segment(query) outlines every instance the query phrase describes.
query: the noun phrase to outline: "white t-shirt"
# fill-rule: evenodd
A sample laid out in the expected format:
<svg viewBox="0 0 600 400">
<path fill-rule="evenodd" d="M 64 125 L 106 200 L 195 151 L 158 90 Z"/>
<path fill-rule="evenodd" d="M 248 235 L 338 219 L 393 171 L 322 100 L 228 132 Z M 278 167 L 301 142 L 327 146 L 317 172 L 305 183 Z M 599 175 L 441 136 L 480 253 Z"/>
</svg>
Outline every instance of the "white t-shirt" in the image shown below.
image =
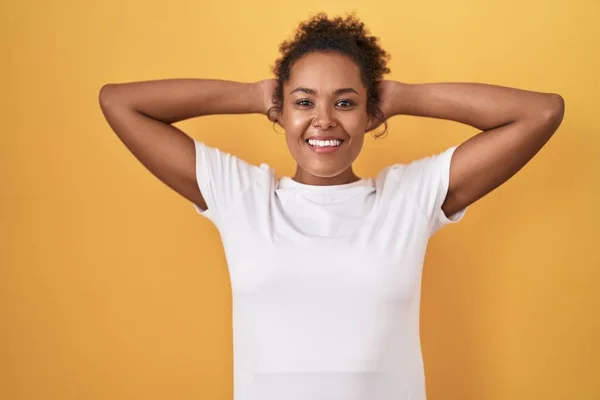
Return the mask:
<svg viewBox="0 0 600 400">
<path fill-rule="evenodd" d="M 350 184 L 331 186 L 312 186 L 299 183 L 287 177 L 279 179 L 268 165 L 253 166 L 234 156 L 196 141 L 197 181 L 209 210 L 195 209 L 215 224 L 221 235 L 230 276 L 233 306 L 234 400 L 425 400 L 425 381 L 419 334 L 419 309 L 422 266 L 429 238 L 446 224 L 460 220 L 466 208 L 447 219 L 441 207 L 448 189 L 450 160 L 456 146 L 442 153 L 406 164 L 393 165 L 381 171 L 375 179 L 366 178 Z"/>
</svg>

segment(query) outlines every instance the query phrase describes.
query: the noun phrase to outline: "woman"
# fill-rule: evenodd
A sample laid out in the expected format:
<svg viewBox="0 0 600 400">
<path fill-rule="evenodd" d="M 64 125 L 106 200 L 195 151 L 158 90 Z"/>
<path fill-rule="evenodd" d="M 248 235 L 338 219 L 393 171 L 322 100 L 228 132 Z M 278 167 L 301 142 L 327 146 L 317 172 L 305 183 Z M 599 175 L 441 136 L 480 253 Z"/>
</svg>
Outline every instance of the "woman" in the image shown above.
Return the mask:
<svg viewBox="0 0 600 400">
<path fill-rule="evenodd" d="M 101 89 L 100 104 L 109 124 L 126 146 L 156 177 L 193 203 L 198 211 L 218 226 L 226 254 L 233 292 L 234 352 L 234 391 L 236 400 L 376 400 L 426 399 L 419 335 L 420 278 L 428 239 L 444 225 L 460 220 L 468 206 L 503 183 L 529 162 L 557 130 L 565 108 L 561 96 L 488 85 L 461 83 L 411 84 L 383 80 L 388 56 L 355 16 L 331 19 L 321 14 L 300 25 L 294 39 L 282 44 L 274 79 L 251 83 L 196 79 L 180 79 L 107 85 Z M 385 168 L 374 179 L 357 177 L 351 166 L 362 149 L 364 136 L 394 115 L 412 115 L 447 119 L 468 124 L 483 131 L 460 145 L 426 158 Z M 170 124 L 200 115 L 262 113 L 283 127 L 290 152 L 298 165 L 294 176 L 278 178 L 268 165 L 254 166 L 193 139 Z"/>
</svg>

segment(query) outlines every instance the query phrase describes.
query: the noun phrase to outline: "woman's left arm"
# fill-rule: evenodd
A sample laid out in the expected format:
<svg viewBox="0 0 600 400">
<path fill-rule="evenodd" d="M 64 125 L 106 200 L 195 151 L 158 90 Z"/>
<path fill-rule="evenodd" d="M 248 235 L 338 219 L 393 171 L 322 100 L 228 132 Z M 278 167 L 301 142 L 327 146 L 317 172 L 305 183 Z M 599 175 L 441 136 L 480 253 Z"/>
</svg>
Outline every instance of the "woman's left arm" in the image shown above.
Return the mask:
<svg viewBox="0 0 600 400">
<path fill-rule="evenodd" d="M 530 161 L 552 136 L 562 122 L 565 107 L 563 98 L 559 94 L 543 93 L 479 83 L 449 83 L 409 84 L 385 80 L 382 96 L 383 102 L 382 107 L 386 118 L 395 115 L 410 115 L 451 120 L 469 125 L 483 131 L 458 146 L 451 160 L 449 190 L 442 207 L 446 215 L 450 216 L 484 196 L 508 180 Z"/>
</svg>

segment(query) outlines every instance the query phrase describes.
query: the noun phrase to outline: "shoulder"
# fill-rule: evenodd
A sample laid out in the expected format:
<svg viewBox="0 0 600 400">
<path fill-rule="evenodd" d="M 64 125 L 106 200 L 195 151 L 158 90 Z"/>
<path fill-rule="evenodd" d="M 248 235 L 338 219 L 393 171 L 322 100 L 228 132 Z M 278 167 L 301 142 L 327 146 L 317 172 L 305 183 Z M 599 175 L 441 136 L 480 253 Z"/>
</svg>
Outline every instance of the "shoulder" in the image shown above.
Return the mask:
<svg viewBox="0 0 600 400">
<path fill-rule="evenodd" d="M 224 151 L 217 147 L 208 146 L 203 142 L 194 139 L 196 155 L 196 164 L 197 168 L 206 168 L 211 170 L 207 172 L 215 173 L 219 172 L 224 175 L 233 174 L 243 174 L 250 178 L 267 178 L 274 175 L 275 171 L 272 167 L 265 163 L 254 164 L 230 152 Z"/>
<path fill-rule="evenodd" d="M 451 161 L 452 156 L 458 146 L 454 146 L 442 151 L 405 163 L 392 164 L 382 169 L 378 174 L 376 178 L 376 186 L 383 189 L 387 185 L 400 185 L 407 186 L 425 183 L 426 182 L 434 183 L 432 180 L 444 179 L 444 173 L 448 171 Z"/>
<path fill-rule="evenodd" d="M 256 186 L 269 187 L 274 183 L 275 170 L 265 163 L 257 165 L 249 162 L 231 153 L 222 150 L 216 147 L 211 147 L 200 141 L 194 139 L 196 154 L 196 175 L 197 183 L 207 203 L 209 212 L 204 209 L 197 210 L 207 216 L 223 218 L 231 213 L 241 201 L 246 200 L 251 189 Z"/>
<path fill-rule="evenodd" d="M 389 210 L 400 207 L 404 204 L 412 204 L 421 211 L 428 220 L 431 235 L 446 224 L 460 220 L 465 210 L 459 212 L 452 216 L 448 217 L 444 214 L 441 207 L 448 193 L 450 174 L 450 168 L 453 154 L 458 146 L 453 146 L 442 151 L 405 163 L 391 165 L 381 170 L 376 179 L 376 188 L 383 202 Z"/>
</svg>

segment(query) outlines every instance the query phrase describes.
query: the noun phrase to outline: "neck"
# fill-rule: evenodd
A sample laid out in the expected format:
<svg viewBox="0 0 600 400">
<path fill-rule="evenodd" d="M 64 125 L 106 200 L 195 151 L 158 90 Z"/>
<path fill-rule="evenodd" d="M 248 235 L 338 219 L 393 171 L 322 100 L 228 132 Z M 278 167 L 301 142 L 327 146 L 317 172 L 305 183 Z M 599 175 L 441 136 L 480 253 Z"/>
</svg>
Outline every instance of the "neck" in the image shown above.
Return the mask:
<svg viewBox="0 0 600 400">
<path fill-rule="evenodd" d="M 304 170 L 299 166 L 297 166 L 296 172 L 293 178 L 294 181 L 308 185 L 318 186 L 322 186 L 341 185 L 355 182 L 361 179 L 353 171 L 351 166 L 346 170 L 338 175 L 333 177 L 321 177 L 313 175 Z"/>
</svg>

